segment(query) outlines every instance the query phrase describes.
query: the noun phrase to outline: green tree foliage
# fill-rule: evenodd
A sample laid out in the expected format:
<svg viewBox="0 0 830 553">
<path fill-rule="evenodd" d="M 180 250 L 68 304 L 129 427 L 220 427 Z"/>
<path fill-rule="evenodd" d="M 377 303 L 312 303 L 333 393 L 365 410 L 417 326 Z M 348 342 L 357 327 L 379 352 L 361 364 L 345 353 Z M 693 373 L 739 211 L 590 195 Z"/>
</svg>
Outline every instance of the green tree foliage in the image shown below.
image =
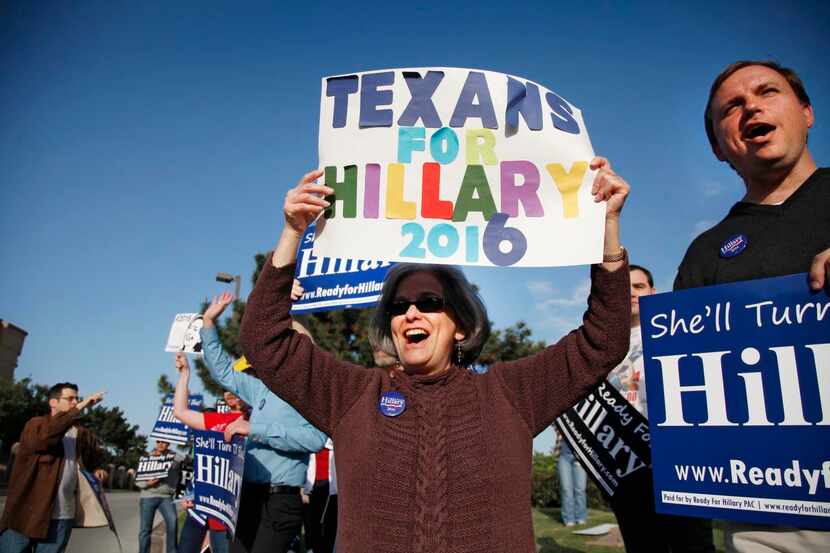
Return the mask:
<svg viewBox="0 0 830 553">
<path fill-rule="evenodd" d="M 23 428 L 26 422 L 33 417 L 49 414 L 48 397 L 48 386 L 33 384 L 28 377 L 15 382 L 0 380 L 0 440 L 2 444 L 2 451 L 4 455 L 8 453 L 12 445 L 18 441 Z"/>
<path fill-rule="evenodd" d="M 373 349 L 368 338 L 372 309 L 350 309 L 316 312 L 300 318 L 300 322 L 307 327 L 319 346 L 333 353 L 341 360 L 366 366 L 373 366 Z"/>
<path fill-rule="evenodd" d="M 18 441 L 26 422 L 33 417 L 45 415 L 50 412 L 48 402 L 48 386 L 33 384 L 29 378 L 25 378 L 13 383 L 4 382 L 0 383 L 0 440 L 2 440 L 4 454 L 8 452 L 13 444 Z M 120 407 L 105 407 L 99 404 L 81 418 L 80 423 L 90 429 L 102 440 L 106 451 L 107 461 L 120 465 L 135 466 L 139 455 L 146 449 L 146 437 L 137 433 L 138 426 L 129 424 Z"/>
<path fill-rule="evenodd" d="M 532 331 L 523 321 L 519 321 L 514 325 L 501 330 L 493 330 L 485 346 L 479 359 L 480 364 L 489 366 L 496 362 L 513 360 L 528 356 L 541 351 L 545 346 L 544 342 L 531 340 Z"/>
<path fill-rule="evenodd" d="M 170 382 L 166 374 L 161 374 L 157 382 L 157 389 L 160 396 L 160 400 L 163 404 L 165 398 L 170 394 L 174 393 L 175 389 L 174 385 Z"/>
<path fill-rule="evenodd" d="M 539 508 L 560 506 L 560 499 L 558 475 L 557 462 L 557 458 L 551 453 L 534 452 L 532 463 L 532 493 L 531 498 L 533 506 Z"/>
<path fill-rule="evenodd" d="M 93 432 L 104 444 L 108 463 L 130 467 L 137 467 L 138 459 L 147 449 L 147 439 L 144 435 L 138 434 L 138 425 L 130 425 L 120 407 L 106 407 L 102 405 L 97 405 L 81 418 L 81 423 Z"/>
<path fill-rule="evenodd" d="M 252 276 L 252 286 L 255 286 L 258 279 L 261 273 L 267 258 L 268 253 L 257 253 L 255 256 L 255 268 L 254 272 Z"/>
</svg>

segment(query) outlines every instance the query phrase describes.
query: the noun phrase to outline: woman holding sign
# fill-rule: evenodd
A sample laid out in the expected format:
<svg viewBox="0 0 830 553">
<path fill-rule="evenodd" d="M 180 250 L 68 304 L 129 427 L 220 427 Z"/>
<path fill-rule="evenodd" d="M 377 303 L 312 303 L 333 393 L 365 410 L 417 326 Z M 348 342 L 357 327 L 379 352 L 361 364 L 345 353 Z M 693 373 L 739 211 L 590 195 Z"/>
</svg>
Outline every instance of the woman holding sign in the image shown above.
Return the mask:
<svg viewBox="0 0 830 553">
<path fill-rule="evenodd" d="M 292 329 L 289 313 L 296 249 L 306 227 L 329 204 L 322 198 L 333 190 L 315 182 L 322 172 L 310 172 L 287 195 L 284 206 L 285 224 L 280 240 L 250 296 L 241 332 L 242 347 L 263 382 L 334 440 L 338 451 L 339 522 L 338 552 L 363 553 L 368 551 L 429 552 L 535 552 L 530 506 L 531 488 L 530 470 L 533 438 L 592 388 L 622 359 L 628 349 L 630 311 L 628 257 L 619 242 L 619 215 L 630 188 L 601 157 L 590 163 L 598 171 L 592 189 L 595 201 L 607 201 L 604 262 L 591 267 L 592 286 L 583 326 L 537 355 L 509 363 L 496 363 L 483 375 L 465 368 L 474 364 L 490 330 L 484 305 L 461 271 L 445 266 L 399 264 L 389 272 L 371 329 L 374 344 L 399 360 L 397 368 L 368 369 L 342 361 Z"/>
</svg>

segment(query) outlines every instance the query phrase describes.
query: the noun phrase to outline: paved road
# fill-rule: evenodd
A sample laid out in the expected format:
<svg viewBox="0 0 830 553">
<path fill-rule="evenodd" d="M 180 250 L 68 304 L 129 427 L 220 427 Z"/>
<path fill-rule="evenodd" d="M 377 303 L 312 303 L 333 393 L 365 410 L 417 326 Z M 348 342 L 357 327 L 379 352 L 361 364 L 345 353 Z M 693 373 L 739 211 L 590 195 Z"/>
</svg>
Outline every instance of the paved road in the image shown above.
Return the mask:
<svg viewBox="0 0 830 553">
<path fill-rule="evenodd" d="M 138 551 L 139 510 L 139 492 L 109 492 L 107 498 L 122 545 L 124 553 L 134 553 Z M 108 528 L 97 528 L 93 529 L 74 529 L 66 553 L 119 553 L 118 545 L 115 537 Z M 163 537 L 163 526 L 160 516 L 157 512 L 154 527 L 159 524 L 158 531 L 153 533 L 153 551 L 163 551 L 161 544 Z M 5 497 L 0 497 L 0 510 L 5 502 Z"/>
</svg>

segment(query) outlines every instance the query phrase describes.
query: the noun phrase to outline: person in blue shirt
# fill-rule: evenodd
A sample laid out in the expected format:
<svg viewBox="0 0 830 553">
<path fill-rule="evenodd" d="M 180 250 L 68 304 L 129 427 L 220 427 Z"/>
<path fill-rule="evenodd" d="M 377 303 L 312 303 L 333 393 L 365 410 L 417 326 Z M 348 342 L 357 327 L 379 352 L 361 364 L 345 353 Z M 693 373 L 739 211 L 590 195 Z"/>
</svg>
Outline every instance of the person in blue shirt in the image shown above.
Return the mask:
<svg viewBox="0 0 830 553">
<path fill-rule="evenodd" d="M 302 504 L 300 489 L 304 483 L 310 454 L 324 448 L 327 436 L 309 423 L 287 403 L 272 392 L 255 376 L 234 370 L 232 359 L 221 345 L 215 323 L 224 310 L 234 299 L 231 294 L 225 293 L 213 300 L 203 314 L 204 322 L 201 334 L 205 362 L 213 378 L 224 388 L 237 395 L 252 408 L 250 419 L 238 418 L 224 429 L 227 440 L 234 434 L 247 435 L 247 449 L 236 536 L 231 544 L 231 553 L 285 553 L 295 535 L 299 534 L 302 523 Z"/>
</svg>

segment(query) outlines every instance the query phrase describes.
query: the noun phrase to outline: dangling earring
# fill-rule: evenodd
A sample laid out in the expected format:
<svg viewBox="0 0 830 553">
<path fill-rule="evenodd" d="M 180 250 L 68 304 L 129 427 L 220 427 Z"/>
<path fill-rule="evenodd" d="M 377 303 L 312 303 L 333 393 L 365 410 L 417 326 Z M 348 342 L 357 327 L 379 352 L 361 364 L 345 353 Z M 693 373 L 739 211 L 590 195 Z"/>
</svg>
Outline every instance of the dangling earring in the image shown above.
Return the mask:
<svg viewBox="0 0 830 553">
<path fill-rule="evenodd" d="M 455 341 L 456 353 L 456 358 L 457 364 L 458 366 L 462 366 L 463 358 L 463 352 L 461 344 L 461 342 L 457 341 L 456 343 Z"/>
</svg>

